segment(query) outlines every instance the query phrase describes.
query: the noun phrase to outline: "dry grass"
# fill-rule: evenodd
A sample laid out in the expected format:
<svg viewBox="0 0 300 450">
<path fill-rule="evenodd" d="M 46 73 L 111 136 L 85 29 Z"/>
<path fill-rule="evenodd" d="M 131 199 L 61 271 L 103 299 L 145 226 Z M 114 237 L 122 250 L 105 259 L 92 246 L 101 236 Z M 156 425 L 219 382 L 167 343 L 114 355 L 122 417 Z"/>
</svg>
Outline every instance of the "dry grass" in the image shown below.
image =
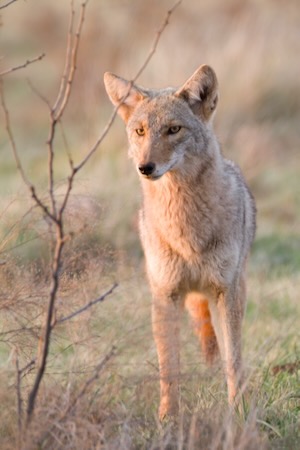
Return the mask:
<svg viewBox="0 0 300 450">
<path fill-rule="evenodd" d="M 248 396 L 240 413 L 231 415 L 227 409 L 225 386 L 220 368 L 206 369 L 187 320 L 183 327 L 181 415 L 177 424 L 157 422 L 158 378 L 156 355 L 150 327 L 150 301 L 137 234 L 136 217 L 140 196 L 137 178 L 126 156 L 126 139 L 121 123 L 117 121 L 106 141 L 78 179 L 67 210 L 66 229 L 72 236 L 66 248 L 56 309 L 57 318 L 63 317 L 97 297 L 117 281 L 120 285 L 113 295 L 79 316 L 56 327 L 51 344 L 49 362 L 30 431 L 22 444 L 24 449 L 219 449 L 295 449 L 299 447 L 299 304 L 300 272 L 299 245 L 300 196 L 299 177 L 299 89 L 300 11 L 296 0 L 284 3 L 268 0 L 240 2 L 234 0 L 201 2 L 186 0 L 171 20 L 152 62 L 140 79 L 141 84 L 157 87 L 182 83 L 200 63 L 210 63 L 216 70 L 220 83 L 221 97 L 216 119 L 216 128 L 225 153 L 240 163 L 256 197 L 259 211 L 258 233 L 249 270 L 249 298 L 244 330 L 245 359 L 248 372 Z M 18 447 L 17 362 L 22 369 L 36 355 L 49 286 L 49 251 L 52 235 L 48 225 L 33 205 L 18 176 L 4 133 L 1 128 L 0 147 L 0 236 L 0 383 L 0 448 L 10 450 Z M 110 70 L 130 78 L 143 60 L 160 22 L 171 2 L 107 1 L 97 2 L 90 0 L 79 56 L 78 72 L 70 105 L 64 118 L 64 131 L 55 142 L 56 193 L 63 192 L 68 171 L 68 150 L 78 162 L 95 138 L 110 112 L 110 105 L 103 91 L 102 72 Z M 30 1 L 17 2 L 2 11 L 2 50 L 1 70 L 44 52 L 44 60 L 10 76 L 5 83 L 13 128 L 23 164 L 30 178 L 47 199 L 45 175 L 47 171 L 45 144 L 48 131 L 47 109 L 26 83 L 26 76 L 48 98 L 53 100 L 63 66 L 69 3 L 40 0 L 37 5 Z M 25 402 L 36 369 L 31 365 L 21 376 L 21 394 Z M 106 355 L 111 355 L 103 367 L 99 365 Z"/>
</svg>

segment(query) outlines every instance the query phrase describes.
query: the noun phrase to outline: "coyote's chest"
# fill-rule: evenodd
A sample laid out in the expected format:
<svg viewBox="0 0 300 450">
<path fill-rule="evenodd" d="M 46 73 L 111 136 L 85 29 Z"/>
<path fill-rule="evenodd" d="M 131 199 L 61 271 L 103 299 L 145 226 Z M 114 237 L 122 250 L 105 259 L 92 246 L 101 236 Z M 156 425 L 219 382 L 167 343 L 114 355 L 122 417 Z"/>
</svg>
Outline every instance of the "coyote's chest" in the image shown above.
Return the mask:
<svg viewBox="0 0 300 450">
<path fill-rule="evenodd" d="M 174 252 L 181 256 L 186 262 L 193 262 L 200 261 L 213 225 L 211 219 L 212 216 L 207 209 L 192 192 L 182 192 L 179 188 L 177 191 L 169 193 L 163 197 L 158 199 L 156 206 L 152 211 L 154 221 L 157 232 L 162 240 L 170 247 L 170 251 Z"/>
<path fill-rule="evenodd" d="M 181 267 L 186 272 L 189 267 L 199 272 L 200 267 L 203 263 L 202 247 L 204 247 L 206 222 L 202 221 L 199 212 L 190 210 L 196 207 L 179 196 L 174 196 L 173 198 L 165 197 L 162 202 L 153 202 L 152 207 L 146 206 L 142 216 L 141 227 L 142 239 L 148 264 L 155 265 L 155 270 L 159 269 L 161 272 L 165 272 L 168 265 L 169 269 L 174 264 Z"/>
<path fill-rule="evenodd" d="M 201 231 L 201 221 L 195 220 L 184 211 L 182 210 L 177 212 L 173 209 L 169 211 L 166 211 L 158 217 L 157 216 L 155 231 L 163 244 L 169 248 L 170 252 L 181 257 L 185 261 L 189 263 L 196 262 L 200 263 L 201 255 L 201 244 L 202 240 Z"/>
<path fill-rule="evenodd" d="M 144 204 L 144 211 L 141 218 L 141 236 L 147 262 L 148 271 L 153 278 L 167 280 L 170 286 L 180 283 L 184 279 L 189 287 L 204 287 L 208 284 L 222 284 L 227 275 L 228 268 L 230 264 L 225 245 L 218 231 L 218 218 L 210 205 L 196 196 L 196 192 L 186 195 L 179 191 L 153 199 L 151 204 Z"/>
</svg>

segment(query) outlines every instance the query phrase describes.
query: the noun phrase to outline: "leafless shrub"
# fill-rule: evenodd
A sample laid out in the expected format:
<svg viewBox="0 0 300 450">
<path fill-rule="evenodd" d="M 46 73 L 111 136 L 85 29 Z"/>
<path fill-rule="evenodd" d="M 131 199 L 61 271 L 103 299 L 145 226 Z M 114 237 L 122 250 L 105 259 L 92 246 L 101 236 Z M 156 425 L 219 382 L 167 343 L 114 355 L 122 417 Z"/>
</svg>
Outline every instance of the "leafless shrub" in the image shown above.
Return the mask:
<svg viewBox="0 0 300 450">
<path fill-rule="evenodd" d="M 72 92 L 79 48 L 88 0 L 84 0 L 81 4 L 77 26 L 75 27 L 76 10 L 71 0 L 69 29 L 66 48 L 65 65 L 57 96 L 53 104 L 32 85 L 33 90 L 47 105 L 49 113 L 49 132 L 47 141 L 48 161 L 48 190 L 47 195 L 40 193 L 36 185 L 30 181 L 21 162 L 5 96 L 4 77 L 42 59 L 44 54 L 11 68 L 5 70 L 0 73 L 1 102 L 7 133 L 18 170 L 25 185 L 30 193 L 34 208 L 41 214 L 48 228 L 50 259 L 48 267 L 47 285 L 36 280 L 35 290 L 32 292 L 32 283 L 28 283 L 27 277 L 20 282 L 12 295 L 3 294 L 2 309 L 7 317 L 6 322 L 11 325 L 0 334 L 2 340 L 9 342 L 15 362 L 15 377 L 16 413 L 13 413 L 18 431 L 17 447 L 26 449 L 35 448 L 43 444 L 50 448 L 75 448 L 74 443 L 75 435 L 77 440 L 76 448 L 99 448 L 99 428 L 85 447 L 85 438 L 93 434 L 91 423 L 83 424 L 84 420 L 80 414 L 81 422 L 79 426 L 86 432 L 82 434 L 82 444 L 78 441 L 76 409 L 79 403 L 86 402 L 89 392 L 115 351 L 114 346 L 104 355 L 99 363 L 92 369 L 90 374 L 72 394 L 60 392 L 61 397 L 50 395 L 44 388 L 50 354 L 50 347 L 53 343 L 53 333 L 61 324 L 71 320 L 105 299 L 114 291 L 116 284 L 104 293 L 71 312 L 63 314 L 58 296 L 62 294 L 64 254 L 65 246 L 72 240 L 73 234 L 66 230 L 66 213 L 76 176 L 86 164 L 97 150 L 109 131 L 115 118 L 119 105 L 115 109 L 104 129 L 80 162 L 76 166 L 68 153 L 69 173 L 64 191 L 58 195 L 56 191 L 54 160 L 55 156 L 55 140 Z M 157 33 L 152 47 L 131 83 L 136 80 L 146 67 L 155 52 L 161 36 L 167 25 L 171 15 L 180 2 L 179 0 L 168 12 L 161 27 Z M 12 274 L 12 284 L 18 275 Z M 0 7 L 10 6 L 12 1 Z"/>
</svg>

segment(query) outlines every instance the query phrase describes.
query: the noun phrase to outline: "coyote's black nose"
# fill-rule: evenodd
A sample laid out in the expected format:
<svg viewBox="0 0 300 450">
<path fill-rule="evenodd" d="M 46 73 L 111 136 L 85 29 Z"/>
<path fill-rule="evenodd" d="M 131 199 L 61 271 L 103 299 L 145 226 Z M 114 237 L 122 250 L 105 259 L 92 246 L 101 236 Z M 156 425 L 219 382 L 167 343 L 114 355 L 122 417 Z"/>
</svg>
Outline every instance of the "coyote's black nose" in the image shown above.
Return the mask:
<svg viewBox="0 0 300 450">
<path fill-rule="evenodd" d="M 142 174 L 147 176 L 152 174 L 154 172 L 155 168 L 155 164 L 151 162 L 149 162 L 149 163 L 141 165 L 138 166 L 138 168 L 141 173 Z"/>
</svg>

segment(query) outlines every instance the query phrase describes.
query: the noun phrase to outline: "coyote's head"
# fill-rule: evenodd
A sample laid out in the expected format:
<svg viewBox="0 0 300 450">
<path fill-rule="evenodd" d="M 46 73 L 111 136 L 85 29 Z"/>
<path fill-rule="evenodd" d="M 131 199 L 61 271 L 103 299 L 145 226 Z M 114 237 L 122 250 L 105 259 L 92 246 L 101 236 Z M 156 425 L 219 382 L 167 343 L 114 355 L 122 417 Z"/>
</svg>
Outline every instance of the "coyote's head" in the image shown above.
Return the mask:
<svg viewBox="0 0 300 450">
<path fill-rule="evenodd" d="M 209 149 L 209 141 L 211 137 L 210 126 L 212 116 L 217 104 L 218 96 L 217 78 L 212 68 L 202 64 L 180 89 L 169 88 L 160 90 L 152 90 L 143 88 L 108 72 L 104 76 L 105 87 L 113 104 L 119 107 L 118 112 L 125 122 L 130 145 L 129 154 L 135 164 L 140 175 L 152 180 L 157 179 L 168 172 L 192 169 L 190 165 L 195 164 L 195 154 L 199 155 L 199 163 L 207 161 Z"/>
</svg>

